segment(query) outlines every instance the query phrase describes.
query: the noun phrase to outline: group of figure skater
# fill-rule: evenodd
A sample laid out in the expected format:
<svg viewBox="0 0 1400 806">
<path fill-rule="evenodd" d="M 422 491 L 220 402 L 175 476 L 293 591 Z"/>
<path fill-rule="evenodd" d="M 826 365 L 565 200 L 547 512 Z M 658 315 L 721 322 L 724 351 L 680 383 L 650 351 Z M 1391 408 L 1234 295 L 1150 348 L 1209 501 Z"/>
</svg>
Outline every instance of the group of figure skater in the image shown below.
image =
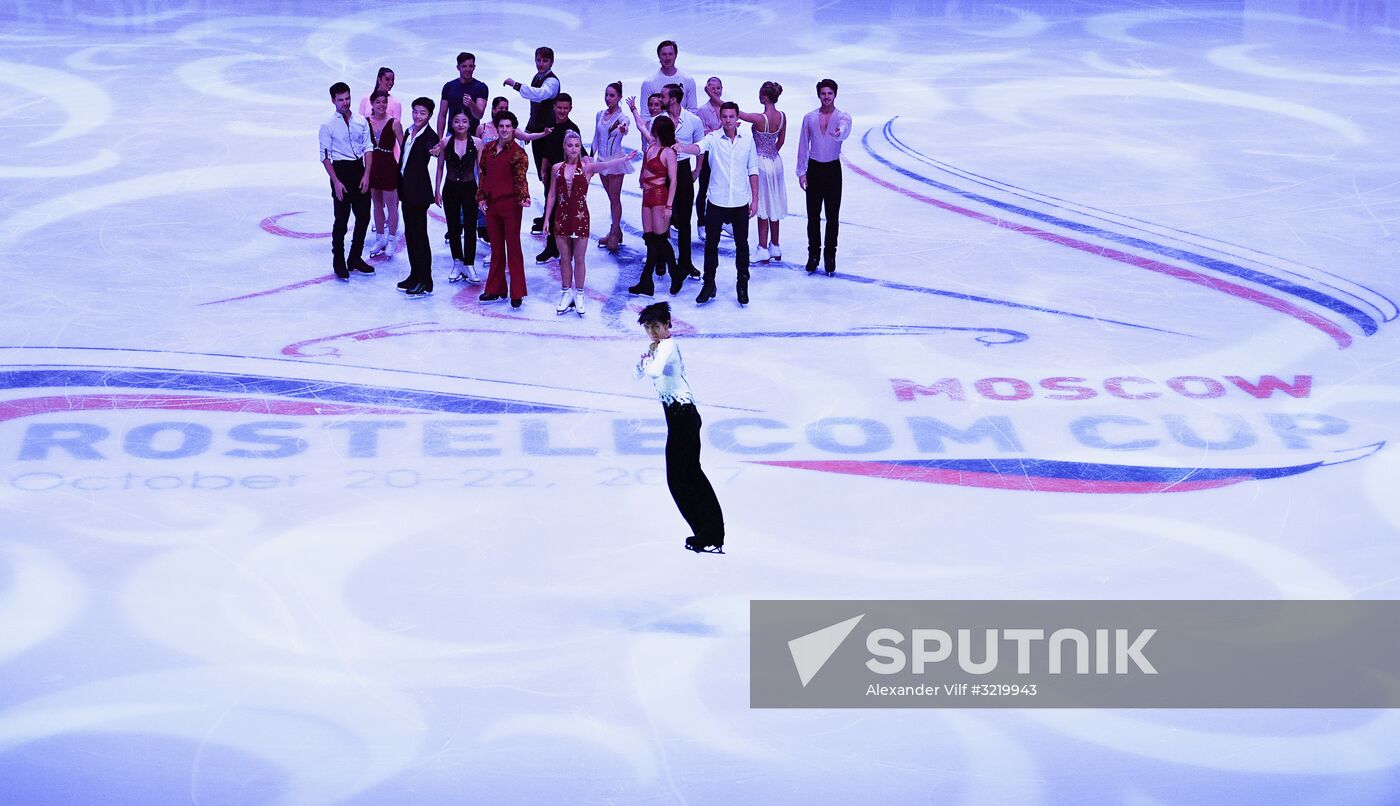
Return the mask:
<svg viewBox="0 0 1400 806">
<path fill-rule="evenodd" d="M 480 302 L 506 301 L 518 309 L 528 293 L 520 235 L 524 210 L 533 206 L 529 177 L 531 155 L 545 208 L 531 228 L 546 239 L 536 263 L 558 260 L 562 294 L 555 312 L 585 315 L 586 256 L 592 225 L 586 194 L 596 175 L 609 198 L 610 227 L 596 244 L 614 253 L 622 246 L 622 190 L 638 156 L 645 261 L 631 295 L 654 296 L 656 276 L 669 276 L 669 293 L 679 294 L 688 280 L 701 280 L 697 305 L 714 300 L 721 231 L 732 236 L 736 255 L 735 296 L 741 305 L 749 304 L 749 218 L 758 218 L 758 261 L 781 262 L 780 223 L 788 211 L 781 150 L 788 139 L 788 120 L 777 105 L 784 89 L 775 81 L 764 82 L 759 92 L 760 111 L 745 111 L 724 97 L 720 78 L 709 77 L 700 103 L 694 79 L 676 66 L 678 44 L 668 39 L 657 46 L 658 69 L 627 102 L 621 82 L 607 84 L 589 143 L 571 116 L 575 99 L 561 88 L 552 48 L 536 48 L 534 74 L 527 83 L 507 77 L 502 84 L 530 105 L 523 128 L 505 96 L 490 99 L 487 85 L 475 77 L 476 57 L 465 51 L 456 57 L 457 76 L 443 85 L 439 98 L 415 97 L 404 120 L 402 103 L 392 95 L 395 72 L 381 67 L 374 87 L 352 115 L 350 86 L 340 81 L 329 87 L 336 113 L 319 128 L 320 154 L 334 196 L 333 269 L 339 280 L 376 271 L 365 257 L 395 255 L 401 226 L 410 271 L 397 287 L 412 299 L 433 293 L 432 252 L 426 226 L 429 207 L 441 207 L 453 262 L 448 282 L 483 283 L 475 265 L 479 239 L 489 241 L 490 261 Z M 808 272 L 835 274 L 841 192 L 840 147 L 851 131 L 851 117 L 835 107 L 837 82 L 823 78 L 816 86 L 820 106 L 802 118 L 795 171 L 808 203 Z M 692 218 L 703 247 L 703 271 L 693 265 Z M 622 142 L 634 126 L 641 137 L 641 150 L 629 150 Z M 353 214 L 354 224 L 348 256 L 344 244 Z"/>
<path fill-rule="evenodd" d="M 621 193 L 638 156 L 645 261 L 631 295 L 655 295 L 654 276 L 667 276 L 672 297 L 691 279 L 701 280 L 697 305 L 715 299 L 720 231 L 728 230 L 736 247 L 736 301 L 749 304 L 749 219 L 758 218 L 758 259 L 781 262 L 780 221 L 788 214 L 782 151 L 788 135 L 787 116 L 776 107 L 784 89 L 775 81 L 764 82 L 759 92 L 760 111 L 746 112 L 723 96 L 723 81 L 713 76 L 704 83 L 705 102 L 698 103 L 695 80 L 675 66 L 679 46 L 667 39 L 656 48 L 659 67 L 626 102 L 630 115 L 622 113 L 623 83 L 607 84 L 588 148 L 572 115 L 573 101 L 554 72 L 555 53 L 547 46 L 535 49 L 535 72 L 528 84 L 508 77 L 502 83 L 530 105 L 523 129 L 505 97 L 493 98 L 487 117 L 488 85 L 475 78 L 475 55 L 457 54 L 457 77 L 443 85 L 439 98 L 417 97 L 410 103 L 410 124 L 406 128 L 401 104 L 392 94 L 395 72 L 383 67 L 355 117 L 349 85 L 339 81 L 328 88 L 336 113 L 319 128 L 320 154 L 334 196 L 333 267 L 337 279 L 376 272 L 364 255 L 394 255 L 401 224 L 410 271 L 397 287 L 412 299 L 433 293 L 432 254 L 426 219 L 431 205 L 442 207 L 453 262 L 449 282 L 483 283 L 475 265 L 478 239 L 489 241 L 490 262 L 479 301 L 486 303 L 508 300 L 517 309 L 528 294 L 521 243 L 523 212 L 533 206 L 528 176 L 530 160 L 520 142 L 530 142 L 545 206 L 531 230 L 547 237 L 536 263 L 558 260 L 562 294 L 555 312 L 585 314 L 586 251 L 592 234 L 587 195 L 592 178 L 597 175 L 610 201 L 610 227 L 597 245 L 615 253 L 623 244 Z M 684 543 L 691 551 L 723 553 L 725 531 L 721 506 L 700 464 L 700 420 L 671 327 L 670 303 L 646 305 L 638 320 L 652 342 L 636 363 L 636 376 L 651 378 L 664 409 L 668 430 L 665 452 L 668 488 L 693 533 Z M 802 118 L 795 174 L 806 196 L 808 227 L 807 273 L 835 274 L 841 192 L 840 148 L 851 132 L 851 117 L 835 107 L 838 85 L 828 77 L 816 83 L 819 106 Z M 692 265 L 692 214 L 703 244 L 703 272 Z M 624 148 L 630 118 L 642 139 L 641 151 Z M 354 227 L 348 257 L 344 242 L 353 213 Z"/>
</svg>

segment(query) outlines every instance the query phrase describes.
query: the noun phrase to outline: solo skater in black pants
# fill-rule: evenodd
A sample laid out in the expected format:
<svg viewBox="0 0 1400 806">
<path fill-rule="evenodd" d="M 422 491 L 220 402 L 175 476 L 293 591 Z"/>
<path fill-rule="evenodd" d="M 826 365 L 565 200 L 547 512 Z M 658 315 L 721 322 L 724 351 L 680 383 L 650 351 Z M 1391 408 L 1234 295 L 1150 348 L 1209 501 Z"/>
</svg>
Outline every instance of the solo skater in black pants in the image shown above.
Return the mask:
<svg viewBox="0 0 1400 806">
<path fill-rule="evenodd" d="M 724 537 L 723 514 L 713 488 L 700 465 L 701 438 L 700 433 L 702 422 L 686 380 L 683 362 L 670 329 L 671 321 L 669 303 L 661 302 L 644 307 L 638 320 L 652 340 L 649 349 L 643 353 L 636 366 L 636 377 L 650 377 L 663 404 L 668 431 L 665 453 L 668 487 L 679 510 L 694 534 L 686 539 L 686 548 L 696 552 L 723 553 Z"/>
</svg>

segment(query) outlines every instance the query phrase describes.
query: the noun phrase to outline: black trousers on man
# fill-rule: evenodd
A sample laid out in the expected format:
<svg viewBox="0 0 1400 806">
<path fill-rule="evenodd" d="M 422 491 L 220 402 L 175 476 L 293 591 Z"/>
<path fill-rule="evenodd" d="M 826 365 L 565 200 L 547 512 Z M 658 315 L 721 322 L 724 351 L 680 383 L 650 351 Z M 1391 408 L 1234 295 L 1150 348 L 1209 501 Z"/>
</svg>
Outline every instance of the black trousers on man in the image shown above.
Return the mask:
<svg viewBox="0 0 1400 806">
<path fill-rule="evenodd" d="M 402 219 L 406 249 L 410 266 L 410 274 L 406 279 L 408 291 L 420 285 L 424 291 L 430 292 L 434 289 L 431 272 L 432 254 L 427 228 L 427 214 L 428 206 L 402 202 Z"/>
<path fill-rule="evenodd" d="M 705 216 L 708 188 L 710 180 L 710 159 L 706 158 L 698 175 L 698 187 L 696 195 L 696 220 L 703 226 L 707 226 Z"/>
<path fill-rule="evenodd" d="M 700 435 L 702 420 L 693 403 L 671 403 L 664 406 L 668 431 L 665 449 L 665 458 L 668 488 L 681 514 L 693 532 L 696 542 L 702 545 L 722 546 L 724 542 L 724 527 L 722 511 L 713 488 L 700 465 L 701 440 Z"/>
<path fill-rule="evenodd" d="M 361 192 L 359 188 L 364 174 L 364 164 L 357 160 L 333 161 L 332 166 L 336 176 L 346 189 L 342 199 L 335 199 L 334 188 L 332 184 L 332 194 L 334 214 L 334 223 L 332 233 L 333 267 L 342 272 L 346 266 L 344 240 L 352 211 L 355 221 L 349 257 L 350 264 L 361 263 L 366 234 L 370 223 L 371 209 L 371 200 L 369 191 Z"/>
<path fill-rule="evenodd" d="M 682 277 L 694 271 L 692 252 L 692 237 L 691 216 L 694 205 L 694 178 L 692 172 L 691 160 L 677 160 L 676 187 L 673 202 L 673 210 L 671 223 L 677 230 L 677 271 Z"/>
<path fill-rule="evenodd" d="M 806 206 L 809 261 L 813 262 L 822 254 L 827 272 L 834 271 L 836 250 L 838 243 L 839 215 L 842 191 L 842 172 L 839 160 L 827 162 L 809 161 L 807 171 Z M 826 214 L 825 231 L 825 244 L 823 245 L 820 218 L 823 206 Z"/>
<path fill-rule="evenodd" d="M 713 203 L 708 203 L 704 221 L 705 231 L 703 288 L 714 288 L 718 262 L 718 252 L 721 229 L 724 224 L 731 224 L 736 252 L 736 290 L 741 291 L 741 301 L 747 303 L 747 286 L 749 275 L 748 204 L 730 208 L 720 207 Z"/>
<path fill-rule="evenodd" d="M 530 143 L 532 157 L 537 177 L 544 186 L 544 195 L 542 201 L 547 200 L 548 186 L 548 178 L 545 163 L 548 156 L 545 152 L 546 145 L 541 138 Z M 532 229 L 544 227 L 544 216 L 534 217 L 532 224 Z M 547 230 L 542 230 L 551 241 L 553 235 Z M 527 125 L 526 132 L 533 132 Z"/>
<path fill-rule="evenodd" d="M 545 237 L 545 243 L 543 251 L 537 256 L 537 260 L 559 256 L 558 247 L 553 234 L 553 227 L 555 210 L 551 208 L 543 219 L 543 233 Z M 542 176 L 543 188 L 542 200 L 547 201 L 556 174 L 553 166 Z"/>
</svg>

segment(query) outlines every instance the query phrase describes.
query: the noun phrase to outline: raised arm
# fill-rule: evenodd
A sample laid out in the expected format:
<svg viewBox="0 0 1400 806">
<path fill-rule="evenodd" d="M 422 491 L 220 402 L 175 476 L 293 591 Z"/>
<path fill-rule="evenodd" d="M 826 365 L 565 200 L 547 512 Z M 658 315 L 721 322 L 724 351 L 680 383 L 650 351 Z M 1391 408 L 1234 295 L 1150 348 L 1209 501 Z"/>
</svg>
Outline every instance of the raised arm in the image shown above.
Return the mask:
<svg viewBox="0 0 1400 806">
<path fill-rule="evenodd" d="M 649 148 L 651 142 L 651 137 L 649 129 L 643 122 L 640 116 L 636 103 L 636 96 L 630 96 L 625 100 L 636 124 L 643 144 L 643 149 Z"/>
<path fill-rule="evenodd" d="M 846 140 L 850 135 L 853 127 L 852 118 L 847 112 L 840 112 L 838 116 L 838 126 L 833 136 L 838 142 Z"/>
<path fill-rule="evenodd" d="M 596 160 L 586 157 L 581 160 L 585 170 L 590 177 L 601 171 L 609 168 L 615 165 L 623 165 L 629 162 L 633 159 L 638 156 L 639 152 L 634 150 L 629 151 L 607 160 Z"/>
<path fill-rule="evenodd" d="M 517 129 L 515 135 L 517 140 L 528 142 L 534 141 L 546 136 L 553 132 L 553 127 L 549 127 L 539 132 L 528 132 L 522 129 Z"/>
<path fill-rule="evenodd" d="M 513 84 L 523 99 L 533 102 L 545 101 L 558 95 L 560 87 L 559 79 L 550 76 L 544 80 L 541 87 L 535 88 L 517 81 Z"/>
<path fill-rule="evenodd" d="M 748 112 L 743 112 L 742 110 L 738 112 L 739 120 L 752 124 L 756 124 L 765 120 L 764 114 L 761 112 L 756 113 Z"/>
</svg>

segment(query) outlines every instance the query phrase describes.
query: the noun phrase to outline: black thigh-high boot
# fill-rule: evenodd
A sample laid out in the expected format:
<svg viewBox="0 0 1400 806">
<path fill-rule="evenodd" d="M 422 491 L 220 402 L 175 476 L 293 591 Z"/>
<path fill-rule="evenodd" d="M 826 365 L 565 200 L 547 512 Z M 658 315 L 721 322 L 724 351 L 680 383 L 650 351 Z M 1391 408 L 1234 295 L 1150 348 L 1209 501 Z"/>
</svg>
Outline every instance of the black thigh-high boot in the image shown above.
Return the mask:
<svg viewBox="0 0 1400 806">
<path fill-rule="evenodd" d="M 639 280 L 636 284 L 628 289 L 629 294 L 636 295 L 652 296 L 654 292 L 652 269 L 653 265 L 658 265 L 660 260 L 656 243 L 658 236 L 652 233 L 646 232 L 643 236 L 646 246 L 646 256 Z"/>
<path fill-rule="evenodd" d="M 667 233 L 662 233 L 657 240 L 657 245 L 660 253 L 656 270 L 657 275 L 668 274 L 674 278 L 677 273 L 677 256 Z"/>
<path fill-rule="evenodd" d="M 663 238 L 660 245 L 662 249 L 662 259 L 671 277 L 669 292 L 672 296 L 678 294 L 689 276 L 687 272 L 677 266 L 677 257 L 669 238 Z"/>
</svg>

